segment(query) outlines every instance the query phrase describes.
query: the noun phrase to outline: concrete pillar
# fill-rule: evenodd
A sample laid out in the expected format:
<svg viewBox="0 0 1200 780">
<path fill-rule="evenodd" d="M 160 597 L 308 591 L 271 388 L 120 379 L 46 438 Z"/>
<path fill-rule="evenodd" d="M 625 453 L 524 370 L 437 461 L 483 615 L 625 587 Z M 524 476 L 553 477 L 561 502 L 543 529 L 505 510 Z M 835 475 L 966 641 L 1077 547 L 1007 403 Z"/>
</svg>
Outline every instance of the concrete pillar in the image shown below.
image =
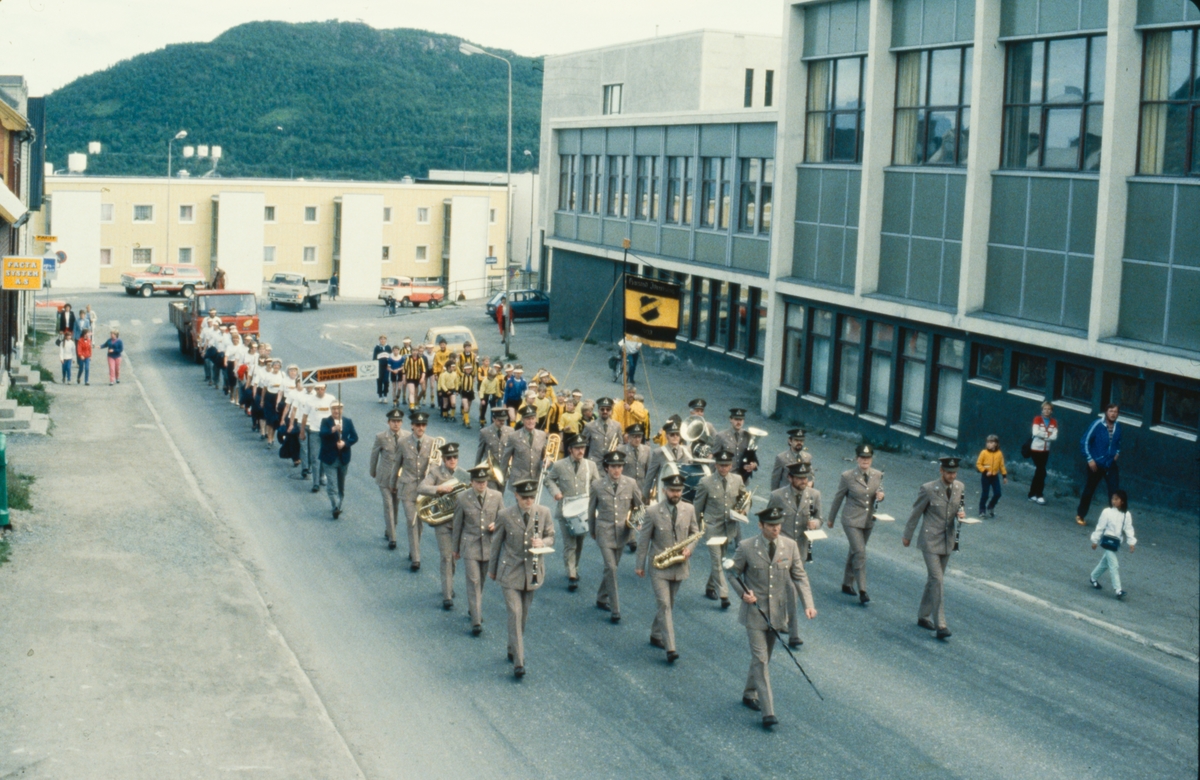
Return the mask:
<svg viewBox="0 0 1200 780">
<path fill-rule="evenodd" d="M 891 162 L 893 119 L 895 100 L 896 58 L 889 52 L 892 30 L 892 0 L 871 0 L 868 55 L 865 62 L 864 87 L 865 119 L 857 243 L 857 265 L 854 292 L 859 295 L 876 291 L 878 283 L 884 188 L 884 170 Z"/>
</svg>

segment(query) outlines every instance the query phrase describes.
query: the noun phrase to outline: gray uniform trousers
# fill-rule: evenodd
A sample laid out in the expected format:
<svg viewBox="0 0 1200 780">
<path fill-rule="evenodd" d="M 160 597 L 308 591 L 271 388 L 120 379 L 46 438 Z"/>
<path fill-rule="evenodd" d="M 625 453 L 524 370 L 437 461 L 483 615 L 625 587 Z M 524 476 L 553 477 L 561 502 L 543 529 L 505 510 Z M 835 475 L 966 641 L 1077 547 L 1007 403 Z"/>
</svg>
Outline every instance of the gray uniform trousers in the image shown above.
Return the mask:
<svg viewBox="0 0 1200 780">
<path fill-rule="evenodd" d="M 402 484 L 398 486 L 408 529 L 409 550 L 410 560 L 414 563 L 420 563 L 420 549 L 422 528 L 423 524 L 417 517 L 417 500 L 419 483 L 414 482 L 409 484 Z"/>
<path fill-rule="evenodd" d="M 736 548 L 740 539 L 740 534 L 729 537 L 725 545 L 706 545 L 710 555 L 711 565 L 710 573 L 706 586 L 706 590 L 713 589 L 720 598 L 728 598 L 729 591 L 722 564 L 727 550 Z M 734 528 L 735 533 L 741 529 Z M 728 525 L 733 526 L 733 520 Z"/>
<path fill-rule="evenodd" d="M 789 592 L 788 607 L 787 606 L 790 621 L 789 628 L 789 639 L 799 639 L 799 586 L 793 582 L 793 586 Z M 801 559 L 806 560 L 812 545 L 812 541 L 802 534 L 799 538 L 794 540 L 799 548 Z"/>
<path fill-rule="evenodd" d="M 942 628 L 946 627 L 943 597 L 943 584 L 945 571 L 948 566 L 949 554 L 937 554 L 926 551 L 922 551 L 926 566 L 928 575 L 919 610 L 919 618 L 927 619 L 932 617 L 937 627 Z"/>
<path fill-rule="evenodd" d="M 604 575 L 597 593 L 597 602 L 608 605 L 611 609 L 613 616 L 620 616 L 620 606 L 617 582 L 617 572 L 624 547 L 612 548 L 601 546 L 600 549 L 604 564 Z"/>
<path fill-rule="evenodd" d="M 561 544 L 563 548 L 563 555 L 566 571 L 569 579 L 579 579 L 578 568 L 587 534 L 574 536 L 569 532 L 565 518 L 559 520 Z"/>
<path fill-rule="evenodd" d="M 853 586 L 856 582 L 859 592 L 867 589 L 866 572 L 866 547 L 873 528 L 856 528 L 848 526 L 843 521 L 843 529 L 850 545 L 844 571 L 843 586 Z"/>
<path fill-rule="evenodd" d="M 400 487 L 397 483 L 395 490 L 380 486 L 380 490 L 384 508 L 385 524 L 385 535 L 389 542 L 395 541 L 397 517 L 400 511 L 401 502 Z"/>
<path fill-rule="evenodd" d="M 762 717 L 774 716 L 773 697 L 770 683 L 769 664 L 777 636 L 771 630 L 746 627 L 752 657 L 743 698 L 757 700 L 760 704 Z"/>
<path fill-rule="evenodd" d="M 512 654 L 515 666 L 524 666 L 524 657 L 523 636 L 530 607 L 536 590 L 527 590 L 507 587 L 503 589 L 508 617 L 508 652 Z"/>
<path fill-rule="evenodd" d="M 676 651 L 675 636 L 673 622 L 673 609 L 678 589 L 683 581 L 655 577 L 651 575 L 651 583 L 657 606 L 657 612 L 651 630 L 651 637 L 662 641 L 667 651 L 672 652 Z"/>
<path fill-rule="evenodd" d="M 434 527 L 439 551 L 443 599 L 453 599 L 454 595 L 453 582 L 455 571 L 453 536 L 453 527 L 450 521 Z"/>
<path fill-rule="evenodd" d="M 487 575 L 489 562 L 462 558 L 468 590 L 468 610 L 472 626 L 482 625 L 482 592 L 483 582 Z"/>
</svg>

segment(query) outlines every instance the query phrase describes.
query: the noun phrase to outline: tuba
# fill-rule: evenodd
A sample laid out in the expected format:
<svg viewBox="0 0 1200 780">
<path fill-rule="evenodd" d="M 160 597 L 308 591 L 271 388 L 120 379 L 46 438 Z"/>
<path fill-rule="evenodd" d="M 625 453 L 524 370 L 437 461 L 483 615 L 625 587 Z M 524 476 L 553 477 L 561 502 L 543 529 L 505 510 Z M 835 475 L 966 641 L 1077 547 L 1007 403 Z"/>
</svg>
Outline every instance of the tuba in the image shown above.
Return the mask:
<svg viewBox="0 0 1200 780">
<path fill-rule="evenodd" d="M 699 522 L 699 531 L 672 545 L 653 557 L 652 564 L 657 570 L 663 570 L 684 562 L 687 558 L 682 554 L 686 548 L 700 540 L 705 534 L 706 530 L 702 513 Z"/>
<path fill-rule="evenodd" d="M 469 486 L 457 480 L 451 480 L 448 484 L 452 483 L 454 487 L 449 493 L 431 496 L 417 496 L 417 517 L 419 521 L 424 522 L 431 526 L 440 526 L 453 519 L 459 494 L 468 489 Z"/>
<path fill-rule="evenodd" d="M 503 486 L 505 480 L 503 472 L 495 461 L 490 451 L 487 454 L 486 464 L 482 464 L 488 468 L 491 479 L 499 486 Z"/>
<path fill-rule="evenodd" d="M 693 458 L 707 460 L 711 458 L 712 452 L 712 445 L 707 441 L 707 424 L 703 418 L 693 416 L 682 426 L 680 434 L 682 440 L 687 443 Z"/>
</svg>

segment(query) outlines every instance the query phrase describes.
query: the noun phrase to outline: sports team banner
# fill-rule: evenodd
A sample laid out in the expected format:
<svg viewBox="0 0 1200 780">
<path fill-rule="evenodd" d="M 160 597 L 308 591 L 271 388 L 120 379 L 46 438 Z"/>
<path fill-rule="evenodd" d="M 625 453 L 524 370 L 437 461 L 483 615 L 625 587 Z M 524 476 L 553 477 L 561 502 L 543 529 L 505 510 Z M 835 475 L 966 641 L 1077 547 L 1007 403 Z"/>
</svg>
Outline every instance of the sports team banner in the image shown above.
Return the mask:
<svg viewBox="0 0 1200 780">
<path fill-rule="evenodd" d="M 675 349 L 675 341 L 679 330 L 681 290 L 680 285 L 636 275 L 625 275 L 624 333 L 626 338 L 651 346 L 666 349 Z"/>
</svg>

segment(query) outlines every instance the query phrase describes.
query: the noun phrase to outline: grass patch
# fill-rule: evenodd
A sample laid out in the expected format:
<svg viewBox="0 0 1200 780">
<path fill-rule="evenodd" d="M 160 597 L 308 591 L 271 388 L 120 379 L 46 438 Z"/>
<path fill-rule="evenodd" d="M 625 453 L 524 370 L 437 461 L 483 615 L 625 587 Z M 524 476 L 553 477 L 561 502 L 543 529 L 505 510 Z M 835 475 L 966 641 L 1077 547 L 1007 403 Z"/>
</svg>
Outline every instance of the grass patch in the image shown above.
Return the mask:
<svg viewBox="0 0 1200 780">
<path fill-rule="evenodd" d="M 10 385 L 7 397 L 17 401 L 19 405 L 32 407 L 36 413 L 49 414 L 51 402 L 51 396 L 47 393 L 43 384 L 40 383 L 31 387 L 15 385 Z"/>
<path fill-rule="evenodd" d="M 8 504 L 10 509 L 28 511 L 32 509 L 30 498 L 30 486 L 36 481 L 36 477 L 16 472 L 9 465 L 6 469 L 7 477 Z"/>
<path fill-rule="evenodd" d="M 38 364 L 37 368 L 42 382 L 51 382 L 55 381 L 55 374 L 50 370 Z"/>
<path fill-rule="evenodd" d="M 0 565 L 7 563 L 10 559 L 10 546 L 8 541 L 4 539 L 0 539 Z"/>
</svg>

